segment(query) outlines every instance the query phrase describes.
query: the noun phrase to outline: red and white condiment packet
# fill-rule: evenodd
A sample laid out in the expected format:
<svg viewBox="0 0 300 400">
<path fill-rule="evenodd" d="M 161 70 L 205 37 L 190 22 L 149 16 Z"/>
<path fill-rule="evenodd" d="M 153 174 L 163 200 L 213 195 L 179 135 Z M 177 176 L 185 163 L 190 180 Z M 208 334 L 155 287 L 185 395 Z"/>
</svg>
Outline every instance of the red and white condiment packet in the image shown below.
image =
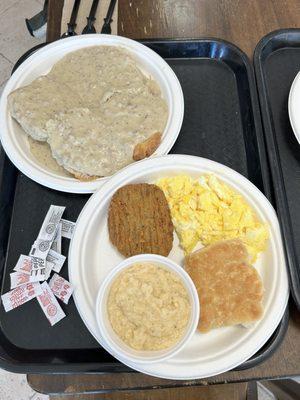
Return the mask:
<svg viewBox="0 0 300 400">
<path fill-rule="evenodd" d="M 40 283 L 28 283 L 17 287 L 1 296 L 3 306 L 6 312 L 7 312 L 23 304 L 32 299 L 38 295 L 42 293 L 42 289 Z"/>
<path fill-rule="evenodd" d="M 11 288 L 18 286 L 17 279 L 24 283 L 29 282 L 43 281 L 43 280 L 47 279 L 47 271 L 49 271 L 49 276 L 52 269 L 54 265 L 52 262 L 45 262 L 45 267 L 40 263 L 41 259 L 31 256 L 21 255 L 15 267 L 14 266 L 14 271 L 19 272 L 23 272 L 21 273 L 32 275 L 26 282 L 26 277 L 20 274 L 12 273 L 11 281 L 13 286 Z"/>
<path fill-rule="evenodd" d="M 42 289 L 42 293 L 37 296 L 37 299 L 44 313 L 52 326 L 59 322 L 62 319 L 66 316 L 64 312 L 56 299 L 47 282 L 44 282 L 40 285 Z"/>
<path fill-rule="evenodd" d="M 38 282 L 40 279 L 40 277 L 38 276 L 33 276 L 29 273 L 20 271 L 17 271 L 10 274 L 10 283 L 11 281 L 10 288 L 12 289 L 25 284 L 28 283 Z"/>
<path fill-rule="evenodd" d="M 74 290 L 74 288 L 72 284 L 62 277 L 55 273 L 51 279 L 49 283 L 49 285 L 52 291 L 55 295 L 57 297 L 66 304 L 68 304 L 70 298 Z"/>
<path fill-rule="evenodd" d="M 66 259 L 66 257 L 50 249 L 45 260 L 40 259 L 39 257 L 29 256 L 25 259 L 29 265 L 29 258 L 31 261 L 31 270 L 30 272 L 31 276 L 36 277 L 31 281 L 43 281 L 48 279 L 52 270 L 59 272 L 61 269 Z"/>
<path fill-rule="evenodd" d="M 66 259 L 67 258 L 63 255 L 51 249 L 50 249 L 46 259 L 47 263 L 50 262 L 53 264 L 52 269 L 54 271 L 58 273 L 61 269 Z"/>
<path fill-rule="evenodd" d="M 62 237 L 70 239 L 72 238 L 74 230 L 76 224 L 74 222 L 63 219 L 61 219 L 62 227 Z"/>
<path fill-rule="evenodd" d="M 61 254 L 61 250 L 62 234 L 62 223 L 61 221 L 58 225 L 57 229 L 56 234 L 52 243 L 51 249 L 60 254 Z"/>
<path fill-rule="evenodd" d="M 20 255 L 16 265 L 13 270 L 16 271 L 20 271 L 30 273 L 32 268 L 32 260 L 30 256 L 22 255 Z"/>
<path fill-rule="evenodd" d="M 66 207 L 51 205 L 47 213 L 37 238 L 32 247 L 30 253 L 33 256 L 45 260 L 48 253 L 51 247 L 57 232 L 58 226 L 60 222 L 63 213 Z"/>
</svg>

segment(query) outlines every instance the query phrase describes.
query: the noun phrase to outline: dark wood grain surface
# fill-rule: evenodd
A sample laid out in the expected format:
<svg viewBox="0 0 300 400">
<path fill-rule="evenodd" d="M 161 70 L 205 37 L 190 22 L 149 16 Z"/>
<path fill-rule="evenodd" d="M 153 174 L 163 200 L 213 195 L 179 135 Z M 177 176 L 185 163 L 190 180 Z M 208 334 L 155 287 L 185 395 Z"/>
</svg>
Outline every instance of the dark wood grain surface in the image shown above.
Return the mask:
<svg viewBox="0 0 300 400">
<path fill-rule="evenodd" d="M 47 42 L 51 42 L 58 39 L 61 35 L 61 24 L 62 12 L 64 1 L 65 0 L 49 0 L 48 5 L 48 9 L 47 30 Z"/>
<path fill-rule="evenodd" d="M 296 27 L 300 25 L 300 5 L 299 0 L 151 0 L 118 0 L 118 31 L 120 35 L 133 38 L 181 38 L 218 37 L 233 42 L 243 50 L 251 57 L 256 44 L 264 35 L 273 30 L 281 28 Z M 203 380 L 185 382 L 181 382 L 183 389 L 169 389 L 161 394 L 157 390 L 156 397 L 150 397 L 150 392 L 146 388 L 157 387 L 171 387 L 179 382 L 158 379 L 137 373 L 126 374 L 45 375 L 29 375 L 28 380 L 31 386 L 37 390 L 46 393 L 73 393 L 132 388 L 145 388 L 136 398 L 131 392 L 124 395 L 126 399 L 140 398 L 157 399 L 177 399 L 176 395 L 183 394 L 180 398 L 201 399 L 200 394 L 193 385 L 204 385 L 228 382 L 237 382 L 266 379 L 287 376 L 300 375 L 300 314 L 292 305 L 288 331 L 282 345 L 274 355 L 264 363 L 254 368 L 238 372 L 232 371 Z M 58 39 L 60 35 L 60 22 L 63 0 L 50 0 L 47 37 L 48 42 Z M 72 398 L 99 399 L 96 395 L 90 394 L 83 397 L 67 397 Z M 115 398 L 122 399 L 117 394 Z M 61 399 L 56 396 L 52 398 Z"/>
<path fill-rule="evenodd" d="M 118 0 L 118 34 L 132 38 L 184 38 L 217 37 L 230 41 L 237 45 L 251 57 L 254 49 L 259 40 L 270 31 L 281 28 L 300 27 L 300 7 L 299 0 L 175 0 Z M 49 0 L 49 12 L 47 36 L 48 42 L 58 39 L 60 35 L 60 22 L 63 0 Z"/>
<path fill-rule="evenodd" d="M 247 384 L 243 383 L 237 384 L 219 385 L 207 387 L 185 387 L 173 389 L 160 389 L 154 390 L 132 391 L 115 392 L 92 394 L 87 393 L 60 395 L 51 395 L 49 400 L 119 400 L 245 400 L 246 396 Z"/>
<path fill-rule="evenodd" d="M 155 378 L 143 374 L 137 373 L 104 374 L 60 375 L 48 375 L 46 378 L 42 375 L 29 375 L 28 380 L 31 386 L 36 390 L 46 393 L 75 392 L 91 392 L 99 390 L 128 389 L 159 387 L 173 387 L 179 384 L 185 387 L 199 385 L 206 386 L 210 384 L 215 384 L 228 382 L 235 383 L 252 380 L 259 380 L 300 375 L 300 315 L 294 306 L 290 306 L 290 321 L 287 333 L 282 344 L 272 357 L 265 362 L 253 368 L 242 371 L 231 371 L 212 377 L 200 380 L 186 381 L 178 381 Z"/>
<path fill-rule="evenodd" d="M 300 5 L 299 0 L 179 0 L 119 0 L 119 9 L 118 30 L 119 34 L 133 38 L 184 38 L 217 37 L 230 41 L 237 45 L 251 57 L 254 49 L 259 40 L 270 31 L 281 28 L 296 27 L 300 25 Z"/>
</svg>

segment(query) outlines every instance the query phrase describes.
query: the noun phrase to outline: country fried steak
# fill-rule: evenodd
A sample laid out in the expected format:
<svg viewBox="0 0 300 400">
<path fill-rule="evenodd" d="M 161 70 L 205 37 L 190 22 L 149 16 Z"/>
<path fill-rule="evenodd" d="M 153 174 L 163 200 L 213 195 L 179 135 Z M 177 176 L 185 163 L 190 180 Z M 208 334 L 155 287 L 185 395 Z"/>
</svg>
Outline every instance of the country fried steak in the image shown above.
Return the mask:
<svg viewBox="0 0 300 400">
<path fill-rule="evenodd" d="M 111 199 L 108 216 L 108 222 L 109 236 L 112 243 L 123 256 L 127 257 L 144 253 L 151 253 L 166 256 L 170 253 L 173 243 L 173 225 L 168 204 L 163 191 L 154 184 L 140 183 L 142 184 L 129 184 L 118 189 Z"/>
</svg>

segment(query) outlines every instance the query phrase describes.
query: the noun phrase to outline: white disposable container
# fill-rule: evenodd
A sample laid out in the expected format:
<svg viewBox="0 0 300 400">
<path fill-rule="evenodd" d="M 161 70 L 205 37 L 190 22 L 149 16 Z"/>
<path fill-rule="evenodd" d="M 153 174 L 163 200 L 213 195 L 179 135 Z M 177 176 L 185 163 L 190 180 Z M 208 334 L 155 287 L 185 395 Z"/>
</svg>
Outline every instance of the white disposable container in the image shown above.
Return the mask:
<svg viewBox="0 0 300 400">
<path fill-rule="evenodd" d="M 119 36 L 99 34 L 87 34 L 70 37 L 56 41 L 38 50 L 22 63 L 9 80 L 2 94 L 0 102 L 0 135 L 3 148 L 16 167 L 33 180 L 47 187 L 65 192 L 78 193 L 91 193 L 100 187 L 109 178 L 100 178 L 94 181 L 82 182 L 74 178 L 50 171 L 42 164 L 37 162 L 31 154 L 27 137 L 19 125 L 10 115 L 7 105 L 7 96 L 14 90 L 30 83 L 39 76 L 47 74 L 55 63 L 68 53 L 87 47 L 102 45 L 118 46 L 122 47 L 131 53 L 144 73 L 154 78 L 161 88 L 162 94 L 168 105 L 169 114 L 167 124 L 162 137 L 161 144 L 151 157 L 167 154 L 176 140 L 181 128 L 184 111 L 184 101 L 181 86 L 175 74 L 168 64 L 155 52 L 138 42 Z"/>
<path fill-rule="evenodd" d="M 288 281 L 283 247 L 278 219 L 272 206 L 266 198 L 252 183 L 239 173 L 219 163 L 203 158 L 193 156 L 172 154 L 154 159 L 141 161 L 125 168 L 115 175 L 89 199 L 78 218 L 70 247 L 68 260 L 69 278 L 75 288 L 74 298 L 77 309 L 87 328 L 99 343 L 108 351 L 113 353 L 112 349 L 102 337 L 96 320 L 95 307 L 99 287 L 114 267 L 124 259 L 110 241 L 107 223 L 108 208 L 113 194 L 122 186 L 134 183 L 154 183 L 158 178 L 180 174 L 186 174 L 196 179 L 204 174 L 213 174 L 243 196 L 261 221 L 267 224 L 270 232 L 266 250 L 260 254 L 254 266 L 257 270 L 262 280 L 264 288 L 264 296 L 263 300 L 264 316 L 249 328 L 239 325 L 215 329 L 207 333 L 196 332 L 183 349 L 173 357 L 165 361 L 147 364 L 129 361 L 117 356 L 118 359 L 132 368 L 144 373 L 166 379 L 198 379 L 222 373 L 238 366 L 258 351 L 270 337 L 278 325 L 285 311 L 289 294 Z M 173 247 L 168 257 L 178 264 L 184 265 L 184 255 L 175 233 Z"/>
<path fill-rule="evenodd" d="M 129 362 L 149 363 L 160 362 L 172 357 L 181 351 L 195 333 L 199 319 L 199 300 L 196 288 L 193 282 L 185 270 L 180 266 L 168 258 L 159 255 L 149 254 L 141 254 L 124 260 L 109 273 L 101 285 L 98 294 L 96 302 L 96 317 L 101 336 L 105 342 L 109 345 L 112 350 L 112 354 L 116 357 L 121 357 Z M 157 351 L 138 351 L 131 348 L 124 343 L 114 332 L 109 321 L 107 310 L 107 300 L 111 285 L 120 273 L 136 263 L 151 263 L 168 270 L 180 276 L 182 282 L 186 288 L 189 295 L 191 306 L 191 316 L 185 333 L 180 341 L 168 349 Z"/>
</svg>

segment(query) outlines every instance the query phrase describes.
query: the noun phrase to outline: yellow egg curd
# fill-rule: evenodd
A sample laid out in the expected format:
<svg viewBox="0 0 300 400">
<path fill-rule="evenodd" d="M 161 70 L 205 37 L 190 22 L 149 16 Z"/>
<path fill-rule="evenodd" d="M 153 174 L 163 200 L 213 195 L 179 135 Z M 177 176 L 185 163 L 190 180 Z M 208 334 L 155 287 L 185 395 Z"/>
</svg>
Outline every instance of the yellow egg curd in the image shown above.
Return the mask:
<svg viewBox="0 0 300 400">
<path fill-rule="evenodd" d="M 225 239 L 240 238 L 246 245 L 251 258 L 251 262 L 254 263 L 259 253 L 265 249 L 268 236 L 268 229 L 266 225 L 260 221 L 252 209 L 241 195 L 213 175 L 203 175 L 197 180 L 185 175 L 179 175 L 159 179 L 156 183 L 164 192 L 170 208 L 173 222 L 176 232 L 179 238 L 180 244 L 186 254 L 189 254 L 195 247 L 199 243 L 205 246 Z"/>
</svg>

